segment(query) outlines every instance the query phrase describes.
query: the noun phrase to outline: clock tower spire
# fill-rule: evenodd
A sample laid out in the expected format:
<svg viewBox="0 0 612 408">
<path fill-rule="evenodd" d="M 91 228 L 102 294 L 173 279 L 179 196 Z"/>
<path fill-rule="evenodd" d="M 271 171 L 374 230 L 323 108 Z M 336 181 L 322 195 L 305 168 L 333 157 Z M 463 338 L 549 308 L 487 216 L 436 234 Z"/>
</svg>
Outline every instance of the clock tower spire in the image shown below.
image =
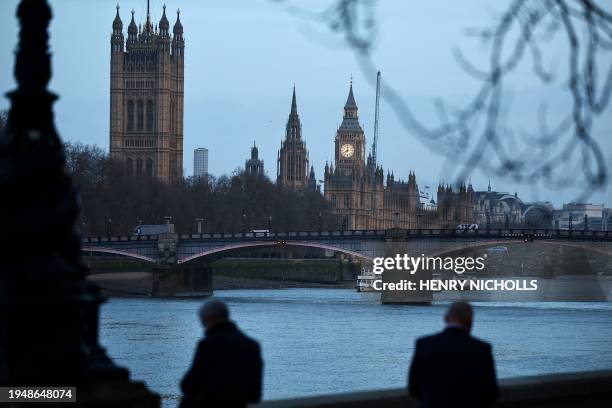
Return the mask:
<svg viewBox="0 0 612 408">
<path fill-rule="evenodd" d="M 349 93 L 344 108 L 344 113 L 342 122 L 336 133 L 335 146 L 335 159 L 337 168 L 343 175 L 356 175 L 361 173 L 365 167 L 365 134 L 359 122 L 358 115 L 358 107 L 354 96 L 352 80 L 350 82 Z"/>
</svg>

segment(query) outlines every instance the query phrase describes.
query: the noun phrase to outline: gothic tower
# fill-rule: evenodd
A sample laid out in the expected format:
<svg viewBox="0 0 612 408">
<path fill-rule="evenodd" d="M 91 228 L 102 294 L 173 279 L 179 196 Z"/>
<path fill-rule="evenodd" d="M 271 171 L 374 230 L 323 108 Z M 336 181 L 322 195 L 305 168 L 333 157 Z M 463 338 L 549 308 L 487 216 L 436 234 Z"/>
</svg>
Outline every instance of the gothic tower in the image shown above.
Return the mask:
<svg viewBox="0 0 612 408">
<path fill-rule="evenodd" d="M 365 167 L 365 134 L 359 122 L 358 113 L 358 108 L 353 94 L 352 81 L 351 82 L 348 97 L 344 107 L 344 113 L 342 122 L 336 133 L 335 144 L 335 157 L 336 169 L 341 175 L 354 177 L 362 174 Z"/>
<path fill-rule="evenodd" d="M 152 25 L 148 1 L 145 27 L 138 27 L 134 20 L 134 10 L 128 29 L 128 38 L 124 43 L 123 28 L 118 5 L 111 38 L 110 120 L 110 158 L 125 164 L 126 174 L 136 177 L 154 177 L 165 182 L 172 182 L 182 177 L 183 161 L 183 112 L 184 78 L 184 48 L 185 44 L 179 10 L 171 37 L 164 5 L 162 17 L 157 28 Z"/>
<path fill-rule="evenodd" d="M 371 203 L 372 185 L 370 181 L 370 173 L 366 172 L 365 149 L 365 134 L 359 122 L 357 105 L 353 94 L 352 81 L 351 81 L 348 98 L 345 104 L 342 122 L 336 133 L 335 142 L 335 161 L 336 167 L 326 165 L 324 176 L 324 196 L 330 202 L 334 213 L 340 217 L 342 229 L 367 229 L 371 222 L 375 221 L 372 215 Z"/>
<path fill-rule="evenodd" d="M 366 138 L 364 132 L 359 122 L 357 105 L 354 98 L 352 84 L 345 104 L 342 122 L 336 133 L 335 142 L 335 165 L 326 163 L 324 173 L 324 196 L 336 218 L 339 228 L 356 230 L 400 228 L 407 229 L 441 227 L 468 221 L 472 216 L 473 189 L 463 185 L 458 193 L 454 193 L 450 186 L 444 187 L 438 186 L 438 207 L 425 205 L 421 201 L 421 196 L 414 171 L 410 170 L 407 181 L 395 177 L 394 173 L 388 171 L 385 183 L 383 168 L 370 158 L 366 162 L 365 155 Z"/>
<path fill-rule="evenodd" d="M 304 192 L 308 185 L 308 154 L 305 143 L 302 138 L 302 129 L 300 119 L 297 110 L 296 95 L 294 86 L 290 113 L 287 122 L 286 129 L 285 140 L 281 142 L 281 147 L 278 153 L 277 172 L 277 184 L 290 189 L 300 192 Z"/>
</svg>

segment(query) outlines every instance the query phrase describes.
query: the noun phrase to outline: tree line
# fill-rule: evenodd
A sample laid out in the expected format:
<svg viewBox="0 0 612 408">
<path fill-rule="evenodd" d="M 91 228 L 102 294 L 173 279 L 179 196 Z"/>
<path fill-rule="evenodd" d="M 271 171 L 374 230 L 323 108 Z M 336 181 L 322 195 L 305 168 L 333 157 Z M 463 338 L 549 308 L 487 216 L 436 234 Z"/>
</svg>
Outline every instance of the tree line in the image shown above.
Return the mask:
<svg viewBox="0 0 612 408">
<path fill-rule="evenodd" d="M 266 177 L 248 175 L 238 169 L 230 175 L 185 178 L 173 184 L 164 183 L 149 177 L 128 177 L 121 164 L 110 159 L 108 154 L 100 147 L 68 142 L 65 146 L 67 171 L 72 175 L 75 186 L 78 190 L 81 204 L 81 213 L 77 226 L 83 235 L 99 236 L 104 235 L 130 235 L 138 224 L 163 224 L 166 217 L 170 217 L 178 233 L 197 233 L 197 219 L 202 219 L 203 232 L 239 232 L 257 229 L 268 229 L 272 231 L 283 231 L 333 229 L 339 226 L 337 218 L 331 214 L 322 195 L 317 190 L 301 194 L 279 187 Z"/>
</svg>

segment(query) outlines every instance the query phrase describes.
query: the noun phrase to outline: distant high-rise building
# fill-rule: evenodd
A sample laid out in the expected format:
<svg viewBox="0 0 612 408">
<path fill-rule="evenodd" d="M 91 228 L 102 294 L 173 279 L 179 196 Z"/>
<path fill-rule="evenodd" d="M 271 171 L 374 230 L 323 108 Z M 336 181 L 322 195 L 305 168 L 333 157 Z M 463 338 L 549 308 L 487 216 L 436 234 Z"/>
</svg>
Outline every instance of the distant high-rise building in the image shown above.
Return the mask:
<svg viewBox="0 0 612 408">
<path fill-rule="evenodd" d="M 194 169 L 193 173 L 194 177 L 202 177 L 208 175 L 208 155 L 209 151 L 205 148 L 196 148 L 194 151 Z"/>
<path fill-rule="evenodd" d="M 263 176 L 264 174 L 264 162 L 258 158 L 258 149 L 254 143 L 251 149 L 251 158 L 245 161 L 245 172 L 250 175 Z"/>
<path fill-rule="evenodd" d="M 308 163 L 308 153 L 305 143 L 302 138 L 302 129 L 300 119 L 297 110 L 295 87 L 294 86 L 290 113 L 286 127 L 285 139 L 281 143 L 281 147 L 278 153 L 277 176 L 277 184 L 289 189 L 300 192 L 304 192 L 309 184 Z"/>
<path fill-rule="evenodd" d="M 169 22 L 164 11 L 157 28 L 152 23 L 148 5 L 145 25 L 141 28 L 134 22 L 134 11 L 128 29 L 128 39 L 124 42 L 123 24 L 119 15 L 119 6 L 112 28 L 111 45 L 110 94 L 110 158 L 124 163 L 127 174 L 137 177 L 150 176 L 166 182 L 172 182 L 182 177 L 183 151 L 184 45 L 183 29 L 178 12 L 171 36 Z"/>
</svg>

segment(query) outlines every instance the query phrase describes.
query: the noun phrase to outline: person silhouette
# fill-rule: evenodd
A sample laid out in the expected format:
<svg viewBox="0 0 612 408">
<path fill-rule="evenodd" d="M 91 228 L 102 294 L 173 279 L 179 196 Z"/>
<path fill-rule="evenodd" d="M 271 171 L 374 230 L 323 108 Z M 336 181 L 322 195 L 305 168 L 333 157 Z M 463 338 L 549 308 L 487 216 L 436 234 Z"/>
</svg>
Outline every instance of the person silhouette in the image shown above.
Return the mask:
<svg viewBox="0 0 612 408">
<path fill-rule="evenodd" d="M 243 334 L 233 322 L 229 320 L 229 309 L 223 301 L 211 300 L 203 305 L 198 315 L 205 329 L 206 336 L 198 344 L 191 367 L 185 375 L 180 384 L 183 395 L 180 408 L 213 407 L 224 407 L 233 408 L 244 407 L 249 403 L 260 402 L 261 396 L 263 363 L 259 344 L 254 340 Z"/>
<path fill-rule="evenodd" d="M 417 339 L 408 377 L 408 390 L 410 395 L 418 400 L 420 408 L 451 407 L 484 407 L 493 403 L 499 394 L 491 346 L 490 344 L 477 339 L 470 335 L 473 321 L 473 310 L 468 302 L 454 302 L 448 309 L 445 315 L 446 328 L 440 333 Z"/>
</svg>

